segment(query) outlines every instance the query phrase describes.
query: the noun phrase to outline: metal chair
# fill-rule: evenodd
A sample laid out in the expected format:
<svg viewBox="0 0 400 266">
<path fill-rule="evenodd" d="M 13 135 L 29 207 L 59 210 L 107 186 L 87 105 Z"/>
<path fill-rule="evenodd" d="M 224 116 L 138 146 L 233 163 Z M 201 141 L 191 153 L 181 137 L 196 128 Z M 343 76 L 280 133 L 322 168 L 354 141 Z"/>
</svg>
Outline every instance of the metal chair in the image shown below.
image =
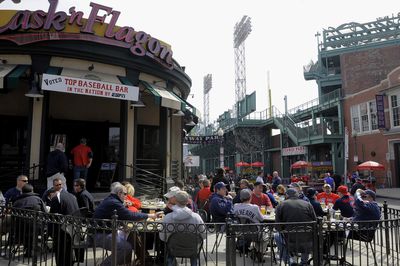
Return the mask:
<svg viewBox="0 0 400 266">
<path fill-rule="evenodd" d="M 202 249 L 203 245 L 203 241 L 202 237 L 198 234 L 191 232 L 175 232 L 170 235 L 167 241 L 167 255 L 176 258 L 195 258 L 200 262 L 200 253 Z"/>
</svg>

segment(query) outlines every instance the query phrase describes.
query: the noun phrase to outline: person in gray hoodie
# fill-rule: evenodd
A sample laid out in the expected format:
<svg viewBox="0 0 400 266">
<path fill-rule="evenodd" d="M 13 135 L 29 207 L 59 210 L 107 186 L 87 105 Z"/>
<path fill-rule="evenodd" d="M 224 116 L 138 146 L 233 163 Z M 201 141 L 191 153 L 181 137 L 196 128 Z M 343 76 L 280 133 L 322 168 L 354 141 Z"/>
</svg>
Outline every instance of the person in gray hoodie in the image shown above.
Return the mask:
<svg viewBox="0 0 400 266">
<path fill-rule="evenodd" d="M 179 229 L 179 232 L 183 231 L 186 232 L 192 232 L 200 235 L 203 240 L 206 236 L 206 231 L 204 223 L 201 217 L 186 206 L 189 201 L 189 196 L 187 192 L 183 191 L 176 192 L 176 205 L 173 206 L 173 211 L 165 216 L 163 222 L 164 226 L 164 230 L 159 233 L 160 240 L 167 242 L 169 237 L 175 231 L 175 227 Z M 167 261 L 167 265 L 173 265 L 174 257 L 168 256 Z M 190 258 L 191 265 L 198 265 L 197 257 L 192 257 L 194 258 Z M 182 230 L 182 224 L 187 225 L 186 230 Z"/>
</svg>

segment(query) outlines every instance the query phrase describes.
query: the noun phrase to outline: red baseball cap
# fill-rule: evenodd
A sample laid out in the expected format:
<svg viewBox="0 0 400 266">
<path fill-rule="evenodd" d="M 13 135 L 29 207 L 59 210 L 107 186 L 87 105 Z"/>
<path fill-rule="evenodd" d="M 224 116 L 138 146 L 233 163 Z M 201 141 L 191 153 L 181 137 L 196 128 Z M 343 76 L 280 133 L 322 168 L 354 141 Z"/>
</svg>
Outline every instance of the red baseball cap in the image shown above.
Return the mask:
<svg viewBox="0 0 400 266">
<path fill-rule="evenodd" d="M 342 186 L 344 185 L 340 186 L 339 186 L 337 190 L 337 192 L 339 192 L 345 195 L 348 195 L 349 194 L 347 186 Z"/>
</svg>

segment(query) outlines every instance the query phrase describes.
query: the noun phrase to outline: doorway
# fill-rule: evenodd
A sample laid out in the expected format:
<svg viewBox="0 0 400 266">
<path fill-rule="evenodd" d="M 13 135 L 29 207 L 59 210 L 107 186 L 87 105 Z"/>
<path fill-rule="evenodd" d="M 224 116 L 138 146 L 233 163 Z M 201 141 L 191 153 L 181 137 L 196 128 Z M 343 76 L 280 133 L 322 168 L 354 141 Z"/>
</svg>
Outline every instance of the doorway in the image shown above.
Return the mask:
<svg viewBox="0 0 400 266">
<path fill-rule="evenodd" d="M 93 161 L 91 167 L 89 168 L 87 180 L 87 186 L 89 190 L 94 190 L 100 171 L 102 163 L 111 163 L 119 161 L 120 125 L 116 123 L 111 123 L 107 121 L 103 122 L 79 121 L 71 120 L 49 119 L 49 135 L 47 139 L 49 142 L 47 152 L 50 152 L 51 147 L 53 146 L 57 139 L 61 139 L 65 141 L 65 153 L 69 160 L 70 165 L 69 170 L 66 176 L 68 188 L 72 188 L 73 177 L 71 159 L 72 161 L 71 150 L 80 143 L 80 139 L 84 137 L 87 139 L 87 145 L 93 150 Z M 114 180 L 118 180 L 117 173 L 115 173 Z"/>
</svg>

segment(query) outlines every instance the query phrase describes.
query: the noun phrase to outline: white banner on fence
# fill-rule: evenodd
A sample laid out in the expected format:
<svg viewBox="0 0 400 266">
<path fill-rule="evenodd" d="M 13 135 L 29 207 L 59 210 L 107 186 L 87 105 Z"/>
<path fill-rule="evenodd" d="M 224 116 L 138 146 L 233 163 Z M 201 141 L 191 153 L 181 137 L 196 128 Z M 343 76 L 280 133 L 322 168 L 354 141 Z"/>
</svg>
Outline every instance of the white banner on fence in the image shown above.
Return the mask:
<svg viewBox="0 0 400 266">
<path fill-rule="evenodd" d="M 42 83 L 41 89 L 43 90 L 76 94 L 109 98 L 123 100 L 137 101 L 138 99 L 139 88 L 135 86 L 130 86 L 122 84 L 118 84 L 93 80 L 91 80 L 76 78 L 63 76 L 47 74 L 43 74 Z"/>
<path fill-rule="evenodd" d="M 183 161 L 186 167 L 199 167 L 200 165 L 200 157 L 198 156 L 189 155 L 185 156 Z"/>
<path fill-rule="evenodd" d="M 298 146 L 294 147 L 282 148 L 282 156 L 286 156 L 299 155 L 306 154 L 307 152 L 307 147 L 303 146 Z"/>
</svg>

